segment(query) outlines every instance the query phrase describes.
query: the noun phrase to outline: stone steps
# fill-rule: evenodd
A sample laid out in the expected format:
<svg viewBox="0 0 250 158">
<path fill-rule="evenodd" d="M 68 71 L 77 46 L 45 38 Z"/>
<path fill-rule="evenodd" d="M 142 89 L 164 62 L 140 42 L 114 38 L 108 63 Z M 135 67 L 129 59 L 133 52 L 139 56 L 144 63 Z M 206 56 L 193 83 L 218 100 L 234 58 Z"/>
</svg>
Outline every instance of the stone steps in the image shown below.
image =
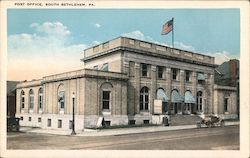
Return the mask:
<svg viewBox="0 0 250 158">
<path fill-rule="evenodd" d="M 176 114 L 178 115 L 170 115 L 170 119 L 171 123 L 172 126 L 183 125 L 192 125 L 196 124 L 197 121 L 201 121 L 201 118 L 197 115 L 180 115 Z"/>
</svg>

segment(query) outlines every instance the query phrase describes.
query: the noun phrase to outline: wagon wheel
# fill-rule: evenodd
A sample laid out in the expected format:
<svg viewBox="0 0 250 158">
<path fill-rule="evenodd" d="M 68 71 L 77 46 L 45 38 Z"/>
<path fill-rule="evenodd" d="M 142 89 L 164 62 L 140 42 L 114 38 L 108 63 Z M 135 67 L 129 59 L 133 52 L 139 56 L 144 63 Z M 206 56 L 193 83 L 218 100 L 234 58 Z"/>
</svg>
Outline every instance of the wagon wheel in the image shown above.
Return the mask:
<svg viewBox="0 0 250 158">
<path fill-rule="evenodd" d="M 208 128 L 211 128 L 212 127 L 212 123 L 211 122 L 207 122 L 206 124 Z"/>
<path fill-rule="evenodd" d="M 201 128 L 201 123 L 197 122 L 199 123 L 196 124 L 197 128 Z"/>
<path fill-rule="evenodd" d="M 222 120 L 220 123 L 221 127 L 224 127 L 225 126 L 225 122 Z"/>
</svg>

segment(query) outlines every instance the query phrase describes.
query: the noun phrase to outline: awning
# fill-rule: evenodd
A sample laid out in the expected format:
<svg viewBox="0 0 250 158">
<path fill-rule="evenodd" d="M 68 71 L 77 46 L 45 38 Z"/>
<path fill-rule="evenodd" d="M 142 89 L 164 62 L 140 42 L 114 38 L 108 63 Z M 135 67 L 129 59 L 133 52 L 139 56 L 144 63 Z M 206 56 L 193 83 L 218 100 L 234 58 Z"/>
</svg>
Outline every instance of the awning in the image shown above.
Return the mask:
<svg viewBox="0 0 250 158">
<path fill-rule="evenodd" d="M 191 103 L 195 104 L 196 102 L 195 98 L 193 96 L 190 91 L 186 91 L 185 94 L 185 101 L 183 102 L 187 103 Z"/>
<path fill-rule="evenodd" d="M 162 89 L 158 89 L 157 92 L 157 99 L 159 100 L 166 101 L 170 100 L 165 93 L 166 92 Z"/>
<path fill-rule="evenodd" d="M 197 80 L 205 80 L 205 75 L 202 73 L 198 73 L 197 78 Z"/>
<path fill-rule="evenodd" d="M 184 98 L 175 90 L 173 90 L 171 96 L 171 102 L 176 103 L 180 103 L 184 101 Z"/>
</svg>

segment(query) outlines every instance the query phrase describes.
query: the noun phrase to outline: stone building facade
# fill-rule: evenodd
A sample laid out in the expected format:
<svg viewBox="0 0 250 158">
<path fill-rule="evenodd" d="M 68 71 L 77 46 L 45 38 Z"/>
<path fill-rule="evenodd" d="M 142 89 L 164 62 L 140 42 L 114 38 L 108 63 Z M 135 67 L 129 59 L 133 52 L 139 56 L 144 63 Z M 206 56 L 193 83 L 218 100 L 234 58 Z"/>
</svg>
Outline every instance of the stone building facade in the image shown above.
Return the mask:
<svg viewBox="0 0 250 158">
<path fill-rule="evenodd" d="M 120 37 L 84 50 L 83 60 L 84 68 L 80 70 L 43 77 L 41 80 L 36 80 L 27 82 L 23 82 L 17 85 L 17 116 L 21 117 L 21 125 L 34 126 L 50 129 L 70 129 L 72 122 L 72 94 L 75 93 L 76 125 L 76 129 L 81 130 L 85 128 L 97 128 L 100 118 L 104 118 L 106 124 L 111 126 L 118 125 L 155 123 L 158 118 L 164 115 L 183 114 L 198 114 L 202 113 L 209 114 L 214 113 L 214 72 L 215 66 L 213 57 L 168 47 L 161 45 L 125 37 Z"/>
</svg>

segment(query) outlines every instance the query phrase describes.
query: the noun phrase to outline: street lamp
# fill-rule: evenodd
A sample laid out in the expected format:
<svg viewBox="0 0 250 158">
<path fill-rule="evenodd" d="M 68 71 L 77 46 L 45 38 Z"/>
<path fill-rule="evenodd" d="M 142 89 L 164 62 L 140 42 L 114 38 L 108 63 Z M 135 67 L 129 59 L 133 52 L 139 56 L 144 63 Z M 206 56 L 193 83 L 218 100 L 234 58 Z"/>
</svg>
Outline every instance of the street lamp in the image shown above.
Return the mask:
<svg viewBox="0 0 250 158">
<path fill-rule="evenodd" d="M 75 95 L 73 91 L 72 96 L 73 105 L 72 108 L 73 106 L 72 115 L 72 119 L 73 117 L 72 122 L 72 131 L 71 135 L 76 135 L 75 128 L 75 113 L 74 109 L 75 111 L 74 106 L 75 102 L 74 104 L 75 100 Z"/>
</svg>

